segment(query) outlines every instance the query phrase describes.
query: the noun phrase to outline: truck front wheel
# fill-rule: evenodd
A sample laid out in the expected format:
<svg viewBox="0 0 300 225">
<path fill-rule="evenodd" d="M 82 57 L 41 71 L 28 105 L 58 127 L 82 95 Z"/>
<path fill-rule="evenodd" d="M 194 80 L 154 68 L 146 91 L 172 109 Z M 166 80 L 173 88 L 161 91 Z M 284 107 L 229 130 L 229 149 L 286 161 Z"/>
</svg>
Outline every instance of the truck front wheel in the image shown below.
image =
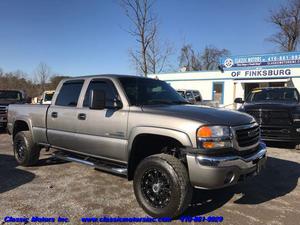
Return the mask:
<svg viewBox="0 0 300 225">
<path fill-rule="evenodd" d="M 136 169 L 133 182 L 135 195 L 140 206 L 152 217 L 169 217 L 173 218 L 179 216 L 187 208 L 191 201 L 192 195 L 192 188 L 189 179 L 187 170 L 183 164 L 176 158 L 170 155 L 164 154 L 158 154 L 147 157 L 143 160 Z"/>
<path fill-rule="evenodd" d="M 14 147 L 14 154 L 15 158 L 18 163 L 19 164 L 23 166 L 31 166 L 37 164 L 39 157 L 40 153 L 40 149 L 33 141 L 31 133 L 28 131 L 21 131 L 16 134 L 14 138 L 13 149 Z"/>
</svg>

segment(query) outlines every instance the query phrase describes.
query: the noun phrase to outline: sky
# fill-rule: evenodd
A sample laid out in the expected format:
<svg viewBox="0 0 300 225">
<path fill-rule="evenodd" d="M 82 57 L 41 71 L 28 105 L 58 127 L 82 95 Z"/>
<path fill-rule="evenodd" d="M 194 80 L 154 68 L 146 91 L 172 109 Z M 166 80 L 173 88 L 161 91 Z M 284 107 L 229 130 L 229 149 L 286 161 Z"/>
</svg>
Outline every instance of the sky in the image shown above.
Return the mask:
<svg viewBox="0 0 300 225">
<path fill-rule="evenodd" d="M 131 24 L 117 0 L 0 0 L 0 67 L 5 71 L 12 71 L 21 70 L 31 76 L 39 63 L 43 62 L 51 67 L 52 72 L 70 76 L 111 73 L 124 74 L 136 74 L 135 70 L 130 61 L 128 51 L 136 46 L 135 38 L 126 31 L 130 28 Z M 186 43 L 191 44 L 196 51 L 201 51 L 205 46 L 210 45 L 230 50 L 232 55 L 238 55 L 277 52 L 277 46 L 265 40 L 277 30 L 268 20 L 269 10 L 275 10 L 287 0 L 218 0 L 156 0 L 154 11 L 159 21 L 159 38 L 164 44 L 165 40 L 174 47 L 174 54 L 169 61 L 177 67 L 181 47 Z"/>
</svg>

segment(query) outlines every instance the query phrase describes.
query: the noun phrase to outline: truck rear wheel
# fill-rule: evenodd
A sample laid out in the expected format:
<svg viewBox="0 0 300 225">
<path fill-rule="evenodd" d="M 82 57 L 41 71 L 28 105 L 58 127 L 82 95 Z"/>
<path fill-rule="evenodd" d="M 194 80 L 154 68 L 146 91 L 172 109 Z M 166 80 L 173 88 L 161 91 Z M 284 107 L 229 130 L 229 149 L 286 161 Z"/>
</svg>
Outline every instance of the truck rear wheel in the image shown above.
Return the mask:
<svg viewBox="0 0 300 225">
<path fill-rule="evenodd" d="M 13 149 L 14 147 L 14 154 L 15 158 L 18 163 L 19 164 L 23 166 L 31 166 L 37 164 L 39 157 L 40 153 L 40 149 L 33 141 L 31 133 L 28 131 L 21 131 L 16 134 L 14 138 Z"/>
<path fill-rule="evenodd" d="M 158 154 L 147 157 L 143 160 L 136 169 L 133 182 L 135 195 L 140 206 L 152 217 L 169 217 L 173 218 L 179 216 L 187 208 L 191 201 L 192 195 L 192 188 L 189 179 L 187 170 L 183 164 L 175 157 L 165 154 Z"/>
</svg>

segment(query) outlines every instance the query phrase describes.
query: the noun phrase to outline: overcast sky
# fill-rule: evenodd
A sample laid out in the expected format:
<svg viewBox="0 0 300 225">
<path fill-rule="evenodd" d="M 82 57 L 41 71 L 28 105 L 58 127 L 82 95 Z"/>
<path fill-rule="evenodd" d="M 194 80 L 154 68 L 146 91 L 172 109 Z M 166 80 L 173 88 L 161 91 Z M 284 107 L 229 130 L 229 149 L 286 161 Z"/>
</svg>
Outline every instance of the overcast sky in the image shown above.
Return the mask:
<svg viewBox="0 0 300 225">
<path fill-rule="evenodd" d="M 0 67 L 5 71 L 13 71 L 19 69 L 29 74 L 33 72 L 35 68 L 41 61 L 47 63 L 54 72 L 72 76 L 80 75 L 108 73 L 135 74 L 135 69 L 131 66 L 127 49 L 135 47 L 135 39 L 124 30 L 129 29 L 130 23 L 116 0 L 19 0 L 0 0 Z M 213 45 L 219 48 L 228 48 L 233 55 L 264 53 L 279 51 L 274 45 L 265 40 L 275 31 L 273 25 L 267 22 L 269 10 L 278 8 L 285 0 L 253 0 L 249 1 L 229 0 L 157 0 L 155 7 L 155 12 L 159 18 L 160 25 L 159 29 L 160 39 L 172 43 L 176 51 L 171 60 L 174 65 L 178 65 L 178 59 L 181 46 L 185 43 L 191 43 L 195 49 L 200 50 L 207 45 Z"/>
</svg>

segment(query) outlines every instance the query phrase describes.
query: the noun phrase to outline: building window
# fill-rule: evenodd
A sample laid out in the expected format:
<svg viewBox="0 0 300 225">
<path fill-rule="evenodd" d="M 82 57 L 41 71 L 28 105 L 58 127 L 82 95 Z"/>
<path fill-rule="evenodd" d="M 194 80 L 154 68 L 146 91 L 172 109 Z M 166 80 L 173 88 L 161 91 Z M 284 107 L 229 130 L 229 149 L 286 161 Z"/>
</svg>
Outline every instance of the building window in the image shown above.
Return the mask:
<svg viewBox="0 0 300 225">
<path fill-rule="evenodd" d="M 212 99 L 220 104 L 223 104 L 224 98 L 224 82 L 214 82 L 213 85 Z"/>
</svg>

